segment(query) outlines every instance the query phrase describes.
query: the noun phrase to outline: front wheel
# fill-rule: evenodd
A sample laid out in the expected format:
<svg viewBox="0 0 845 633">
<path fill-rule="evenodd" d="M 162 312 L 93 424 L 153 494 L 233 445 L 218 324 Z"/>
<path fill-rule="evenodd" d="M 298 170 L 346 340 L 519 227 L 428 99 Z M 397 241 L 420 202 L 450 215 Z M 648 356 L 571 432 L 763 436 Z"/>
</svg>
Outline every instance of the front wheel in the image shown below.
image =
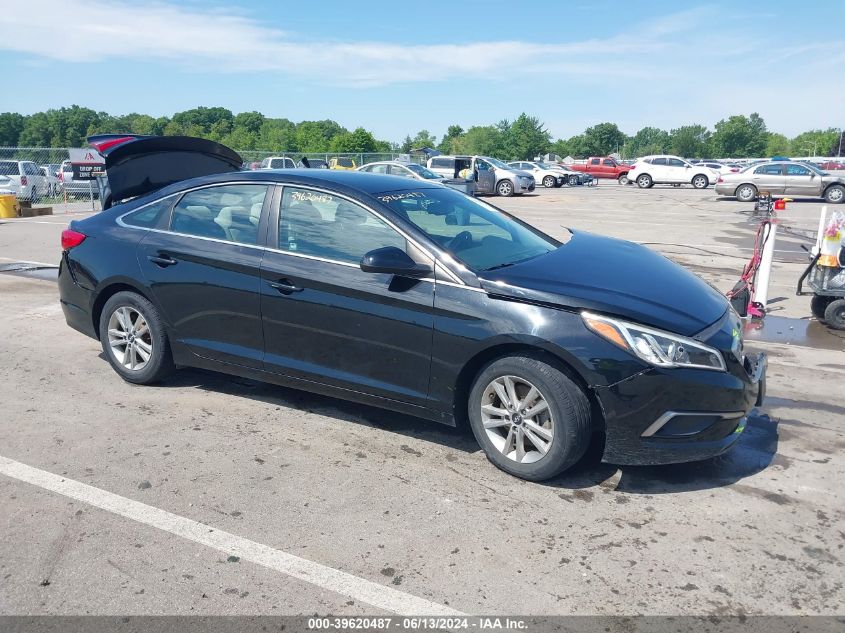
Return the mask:
<svg viewBox="0 0 845 633">
<path fill-rule="evenodd" d="M 498 195 L 505 197 L 509 197 L 514 195 L 514 189 L 513 185 L 510 181 L 506 180 L 501 180 L 497 185 L 497 191 Z"/>
<path fill-rule="evenodd" d="M 526 355 L 500 358 L 485 366 L 474 381 L 468 401 L 468 414 L 474 435 L 490 461 L 499 468 L 515 476 L 532 481 L 539 481 L 551 478 L 575 464 L 584 455 L 590 440 L 590 406 L 586 394 L 563 373 L 540 356 Z"/>
<path fill-rule="evenodd" d="M 828 327 L 839 330 L 845 330 L 845 299 L 836 299 L 828 304 L 825 310 L 824 317 L 824 321 Z"/>
<path fill-rule="evenodd" d="M 627 185 L 629 182 L 628 175 L 626 174 L 620 174 L 618 178 L 618 184 L 623 185 Z"/>
<path fill-rule="evenodd" d="M 158 312 L 151 302 L 139 294 L 127 291 L 117 293 L 106 302 L 100 317 L 99 335 L 104 353 L 115 371 L 127 382 L 146 385 L 158 382 L 167 377 L 174 369 L 170 347 L 162 320 Z"/>
<path fill-rule="evenodd" d="M 642 174 L 637 178 L 636 182 L 639 188 L 651 188 L 653 185 L 653 181 L 651 177 L 646 174 Z"/>
<path fill-rule="evenodd" d="M 825 191 L 824 196 L 825 201 L 832 204 L 842 203 L 845 199 L 845 186 L 836 184 L 831 186 Z"/>
<path fill-rule="evenodd" d="M 755 186 L 748 184 L 744 184 L 737 188 L 735 192 L 736 198 L 740 201 L 745 202 L 749 202 L 754 200 L 757 196 L 757 190 Z"/>
<path fill-rule="evenodd" d="M 542 183 L 544 187 L 549 188 L 554 188 L 557 183 L 557 179 L 553 176 L 550 175 L 543 178 Z"/>
<path fill-rule="evenodd" d="M 698 175 L 694 176 L 691 182 L 694 188 L 698 189 L 702 189 L 706 188 L 709 184 L 709 180 L 703 173 Z"/>
</svg>

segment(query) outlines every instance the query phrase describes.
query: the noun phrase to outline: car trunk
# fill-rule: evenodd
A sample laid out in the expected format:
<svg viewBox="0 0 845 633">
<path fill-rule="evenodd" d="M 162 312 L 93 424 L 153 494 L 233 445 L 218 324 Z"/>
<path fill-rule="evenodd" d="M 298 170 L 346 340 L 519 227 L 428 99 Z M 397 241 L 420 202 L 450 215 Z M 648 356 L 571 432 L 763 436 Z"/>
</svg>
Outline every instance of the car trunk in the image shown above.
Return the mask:
<svg viewBox="0 0 845 633">
<path fill-rule="evenodd" d="M 241 170 L 242 157 L 226 146 L 204 139 L 183 136 L 161 137 L 140 137 L 113 135 L 90 136 L 88 142 L 104 156 L 109 191 L 104 196 L 104 207 L 116 201 L 144 195 L 176 182 L 196 177 Z"/>
</svg>

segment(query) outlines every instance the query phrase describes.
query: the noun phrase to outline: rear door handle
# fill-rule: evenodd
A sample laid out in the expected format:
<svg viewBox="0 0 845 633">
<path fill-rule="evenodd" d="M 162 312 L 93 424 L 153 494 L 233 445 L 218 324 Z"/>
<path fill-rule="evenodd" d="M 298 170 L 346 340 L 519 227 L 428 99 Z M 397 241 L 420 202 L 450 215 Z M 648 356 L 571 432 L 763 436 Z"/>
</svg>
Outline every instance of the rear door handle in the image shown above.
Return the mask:
<svg viewBox="0 0 845 633">
<path fill-rule="evenodd" d="M 289 280 L 284 279 L 277 282 L 268 282 L 269 286 L 277 290 L 280 294 L 288 295 L 296 292 L 300 292 L 304 290 L 304 288 L 295 285 L 289 282 Z"/>
<path fill-rule="evenodd" d="M 161 267 L 166 267 L 174 265 L 178 263 L 176 260 L 165 254 L 154 256 L 148 256 L 148 260 Z"/>
</svg>

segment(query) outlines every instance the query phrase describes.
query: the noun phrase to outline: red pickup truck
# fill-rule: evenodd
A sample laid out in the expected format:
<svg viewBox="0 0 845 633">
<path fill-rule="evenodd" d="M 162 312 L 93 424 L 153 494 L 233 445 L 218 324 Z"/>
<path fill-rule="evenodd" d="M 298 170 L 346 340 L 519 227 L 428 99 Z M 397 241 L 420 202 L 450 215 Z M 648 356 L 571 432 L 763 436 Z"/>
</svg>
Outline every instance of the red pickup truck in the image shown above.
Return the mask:
<svg viewBox="0 0 845 633">
<path fill-rule="evenodd" d="M 607 157 L 590 157 L 585 164 L 573 164 L 566 166 L 574 171 L 585 172 L 596 178 L 609 178 L 616 179 L 621 184 L 628 184 L 628 179 L 629 165 L 617 163 L 614 159 Z"/>
</svg>

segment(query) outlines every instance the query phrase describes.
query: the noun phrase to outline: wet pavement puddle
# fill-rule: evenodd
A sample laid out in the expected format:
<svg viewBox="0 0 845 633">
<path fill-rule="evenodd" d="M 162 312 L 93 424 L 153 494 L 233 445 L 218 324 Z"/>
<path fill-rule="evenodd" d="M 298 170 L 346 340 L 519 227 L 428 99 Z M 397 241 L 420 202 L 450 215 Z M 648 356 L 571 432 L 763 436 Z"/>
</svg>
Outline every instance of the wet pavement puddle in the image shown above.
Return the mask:
<svg viewBox="0 0 845 633">
<path fill-rule="evenodd" d="M 845 331 L 836 331 L 815 320 L 791 318 L 768 315 L 763 320 L 754 320 L 746 322 L 744 329 L 746 341 L 754 341 L 776 343 L 837 351 L 845 351 Z"/>
</svg>

